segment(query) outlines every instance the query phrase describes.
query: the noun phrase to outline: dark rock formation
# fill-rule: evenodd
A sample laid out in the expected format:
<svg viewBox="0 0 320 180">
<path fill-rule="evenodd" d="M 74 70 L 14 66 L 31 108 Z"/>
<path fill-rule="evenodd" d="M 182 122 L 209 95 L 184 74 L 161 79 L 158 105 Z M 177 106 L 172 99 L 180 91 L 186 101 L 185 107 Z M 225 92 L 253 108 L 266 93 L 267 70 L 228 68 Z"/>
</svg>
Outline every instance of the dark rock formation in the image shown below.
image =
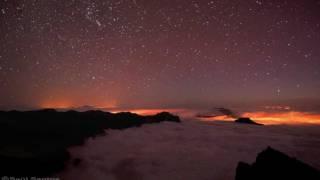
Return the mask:
<svg viewBox="0 0 320 180">
<path fill-rule="evenodd" d="M 236 120 L 234 121 L 237 123 L 249 124 L 256 125 L 262 125 L 264 124 L 257 123 L 249 118 L 245 117 L 241 117 Z"/>
<path fill-rule="evenodd" d="M 31 177 L 35 176 L 40 177 L 51 175 L 54 172 L 60 171 L 64 169 L 64 164 L 70 157 L 69 153 L 64 149 L 53 149 L 53 152 L 37 153 L 38 154 L 33 153 L 29 153 L 19 152 L 19 154 L 13 153 L 9 154 L 5 154 L 1 151 L 0 158 L 0 176 L 9 176 L 20 177 L 24 176 Z"/>
<path fill-rule="evenodd" d="M 0 176 L 13 176 L 17 177 L 34 176 L 39 177 L 48 176 L 63 169 L 65 161 L 70 159 L 66 148 L 77 145 L 82 145 L 87 137 L 93 137 L 104 134 L 106 129 L 123 129 L 131 127 L 137 127 L 149 123 L 156 123 L 164 121 L 180 122 L 179 117 L 166 112 L 161 113 L 151 116 L 141 116 L 137 114 L 127 112 L 114 114 L 107 112 L 93 110 L 84 112 L 71 111 L 63 112 L 59 112 L 53 109 L 43 109 L 45 110 L 20 112 L 18 111 L 7 111 L 9 112 L 0 111 L 0 140 L 1 144 L 0 149 Z M 81 160 L 75 160 L 72 164 L 76 165 L 80 164 Z"/>
<path fill-rule="evenodd" d="M 80 158 L 77 158 L 73 159 L 72 163 L 74 167 L 75 166 L 79 166 L 82 161 Z"/>
<path fill-rule="evenodd" d="M 312 167 L 294 158 L 292 158 L 283 153 L 268 147 L 267 149 L 258 154 L 257 159 L 256 157 L 256 162 L 251 165 L 243 162 L 239 162 L 236 171 L 236 180 L 320 180 L 320 172 Z"/>
<path fill-rule="evenodd" d="M 155 123 L 163 121 L 178 122 L 180 122 L 180 118 L 177 116 L 171 114 L 167 112 L 162 112 L 160 113 L 159 113 L 153 116 L 146 116 L 146 119 L 147 117 L 149 123 Z"/>
</svg>

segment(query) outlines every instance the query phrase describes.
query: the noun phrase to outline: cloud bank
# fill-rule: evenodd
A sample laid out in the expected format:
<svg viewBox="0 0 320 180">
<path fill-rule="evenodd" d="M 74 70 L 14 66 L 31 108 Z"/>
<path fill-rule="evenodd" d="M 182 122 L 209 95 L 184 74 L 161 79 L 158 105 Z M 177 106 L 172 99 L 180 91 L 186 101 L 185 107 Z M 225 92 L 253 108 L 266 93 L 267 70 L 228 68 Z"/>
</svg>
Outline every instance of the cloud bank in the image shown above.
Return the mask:
<svg viewBox="0 0 320 180">
<path fill-rule="evenodd" d="M 88 140 L 84 146 L 71 148 L 70 151 L 73 158 L 82 158 L 82 162 L 76 167 L 70 162 L 67 169 L 58 175 L 63 179 L 93 179 L 102 180 L 146 179 L 161 180 L 165 179 L 172 180 L 180 179 L 189 180 L 204 180 L 208 179 L 227 180 L 234 180 L 236 166 L 239 161 L 254 162 L 256 155 L 269 145 L 311 165 L 320 170 L 320 159 L 318 155 L 320 147 L 320 126 L 251 126 L 226 122 L 202 122 L 189 120 L 185 120 L 181 124 L 166 122 L 158 124 L 146 125 L 139 128 L 132 128 L 124 130 L 108 130 L 107 135 Z"/>
</svg>

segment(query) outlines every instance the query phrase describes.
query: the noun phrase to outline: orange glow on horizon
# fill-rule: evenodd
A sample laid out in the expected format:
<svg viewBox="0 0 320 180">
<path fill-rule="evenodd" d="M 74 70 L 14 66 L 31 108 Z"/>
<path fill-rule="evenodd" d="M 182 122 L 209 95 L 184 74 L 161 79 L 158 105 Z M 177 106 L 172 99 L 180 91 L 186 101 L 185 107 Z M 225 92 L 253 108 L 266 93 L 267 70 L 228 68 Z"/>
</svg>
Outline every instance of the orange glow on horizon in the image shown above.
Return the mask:
<svg viewBox="0 0 320 180">
<path fill-rule="evenodd" d="M 186 110 L 184 109 L 167 109 L 165 108 L 161 109 L 124 109 L 126 110 L 122 109 L 114 111 L 111 111 L 115 113 L 120 112 L 127 111 L 141 115 L 151 115 L 156 114 L 162 112 L 168 112 L 176 114 L 180 114 L 178 113 Z"/>
<path fill-rule="evenodd" d="M 283 112 L 268 112 L 258 111 L 256 112 L 247 112 L 242 114 L 241 116 L 244 117 L 248 117 L 257 122 L 260 123 L 267 125 L 288 124 L 294 125 L 303 124 L 320 124 L 320 114 L 314 114 L 306 112 L 291 111 Z M 232 121 L 236 120 L 224 115 L 219 115 L 221 116 L 217 116 L 210 118 L 198 118 L 202 121 L 212 121 L 216 120 L 221 121 Z"/>
<path fill-rule="evenodd" d="M 320 114 L 314 114 L 306 112 L 291 111 L 281 112 L 268 112 L 258 111 L 256 112 L 247 112 L 242 114 L 241 116 L 244 117 L 249 117 L 256 122 L 268 125 L 285 124 L 297 124 L 295 125 L 302 124 L 320 124 Z M 190 115 L 192 114 L 195 115 L 195 111 L 190 110 L 186 109 L 132 109 L 130 110 L 125 110 L 128 111 L 142 115 L 149 115 L 156 114 L 160 112 L 166 111 L 174 114 L 178 114 L 181 118 L 190 117 L 195 117 Z M 220 115 L 210 118 L 195 118 L 201 121 L 213 121 L 217 120 L 224 121 L 233 121 L 235 120 L 225 115 Z M 114 111 L 116 112 L 120 112 L 123 110 L 118 110 L 120 111 Z"/>
<path fill-rule="evenodd" d="M 248 117 L 249 117 L 254 120 L 265 124 L 320 124 L 320 114 L 314 114 L 306 112 L 290 111 L 288 112 L 251 112 L 245 113 L 241 116 Z"/>
<path fill-rule="evenodd" d="M 320 114 L 316 114 L 312 113 L 296 111 L 289 111 L 291 108 L 288 106 L 280 107 L 282 106 L 266 106 L 265 109 L 278 110 L 282 110 L 284 111 L 274 112 L 265 111 L 247 112 L 240 115 L 243 117 L 249 117 L 256 122 L 268 125 L 279 124 L 320 124 Z M 130 112 L 142 115 L 151 115 L 166 111 L 167 112 L 178 115 L 182 118 L 191 118 L 196 119 L 202 121 L 213 121 L 217 120 L 224 121 L 234 121 L 234 119 L 224 115 L 221 115 L 209 118 L 198 118 L 194 116 L 197 114 L 197 110 L 178 108 L 158 108 L 124 109 L 118 108 L 116 101 L 109 101 L 106 103 L 99 103 L 92 107 L 105 111 L 109 111 L 114 113 L 121 112 Z M 62 109 L 67 108 L 71 109 L 80 106 L 75 106 L 74 102 L 64 99 L 58 99 L 56 100 L 51 100 L 45 101 L 39 106 L 42 108 L 60 108 Z"/>
<path fill-rule="evenodd" d="M 71 101 L 65 100 L 54 100 L 56 101 L 50 100 L 52 101 L 46 101 L 41 104 L 40 105 L 41 108 L 69 108 L 73 106 L 73 103 Z"/>
<path fill-rule="evenodd" d="M 81 103 L 76 103 L 70 100 L 66 99 L 56 99 L 54 100 L 47 100 L 40 103 L 39 107 L 41 108 L 45 108 L 62 109 L 72 109 L 84 107 L 84 105 L 76 105 Z M 113 109 L 117 108 L 117 102 L 115 101 L 110 101 L 102 103 L 97 103 L 93 105 L 87 105 L 90 107 L 103 110 L 106 109 Z"/>
<path fill-rule="evenodd" d="M 98 103 L 94 106 L 100 109 L 114 109 L 118 107 L 118 105 L 117 101 L 113 100 L 110 101 L 102 103 Z"/>
<path fill-rule="evenodd" d="M 207 118 L 201 118 L 197 117 L 197 119 L 199 119 L 201 121 L 233 121 L 233 119 L 228 116 L 224 115 L 218 115 L 220 116 L 216 116 Z"/>
</svg>

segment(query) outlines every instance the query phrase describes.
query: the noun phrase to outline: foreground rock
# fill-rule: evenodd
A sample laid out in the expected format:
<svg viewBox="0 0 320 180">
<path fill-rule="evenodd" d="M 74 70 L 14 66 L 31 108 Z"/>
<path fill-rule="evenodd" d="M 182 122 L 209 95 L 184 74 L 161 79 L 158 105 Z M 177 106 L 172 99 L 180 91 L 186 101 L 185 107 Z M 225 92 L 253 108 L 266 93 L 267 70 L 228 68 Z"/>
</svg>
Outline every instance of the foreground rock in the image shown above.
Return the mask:
<svg viewBox="0 0 320 180">
<path fill-rule="evenodd" d="M 257 159 L 256 157 L 256 162 L 251 165 L 243 162 L 239 162 L 236 171 L 236 180 L 272 180 L 270 179 L 279 180 L 287 180 L 285 179 L 292 180 L 320 180 L 320 172 L 312 167 L 294 158 L 292 158 L 283 153 L 268 147 L 267 149 L 258 154 Z"/>
<path fill-rule="evenodd" d="M 66 161 L 71 158 L 66 148 L 83 144 L 86 138 L 104 134 L 105 129 L 123 129 L 131 127 L 137 127 L 149 123 L 156 123 L 164 121 L 176 122 L 180 122 L 179 117 L 166 112 L 161 113 L 151 116 L 142 116 L 127 112 L 113 114 L 108 112 L 98 111 L 76 112 L 77 111 L 59 112 L 52 109 L 45 109 L 47 110 L 19 112 L 19 111 L 0 112 L 0 176 L 30 177 L 34 176 L 39 177 L 48 176 L 63 169 Z"/>
</svg>

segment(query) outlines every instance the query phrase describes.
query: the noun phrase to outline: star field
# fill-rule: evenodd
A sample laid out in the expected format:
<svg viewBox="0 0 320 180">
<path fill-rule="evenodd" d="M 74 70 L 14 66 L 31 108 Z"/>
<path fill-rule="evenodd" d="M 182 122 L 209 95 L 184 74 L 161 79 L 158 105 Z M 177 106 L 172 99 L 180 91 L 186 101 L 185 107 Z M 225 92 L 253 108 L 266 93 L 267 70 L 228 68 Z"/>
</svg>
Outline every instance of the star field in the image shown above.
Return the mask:
<svg viewBox="0 0 320 180">
<path fill-rule="evenodd" d="M 280 100 L 299 99 L 318 99 L 320 90 L 320 1 L 314 0 L 307 1 L 295 0 L 251 0 L 245 1 L 227 0 L 160 0 L 70 0 L 66 1 L 58 0 L 47 1 L 33 0 L 2 0 L 0 4 L 0 104 L 0 108 L 53 107 L 90 105 L 101 107 L 144 107 L 196 107 L 205 105 L 238 102 L 249 103 L 267 100 L 276 102 Z"/>
</svg>

